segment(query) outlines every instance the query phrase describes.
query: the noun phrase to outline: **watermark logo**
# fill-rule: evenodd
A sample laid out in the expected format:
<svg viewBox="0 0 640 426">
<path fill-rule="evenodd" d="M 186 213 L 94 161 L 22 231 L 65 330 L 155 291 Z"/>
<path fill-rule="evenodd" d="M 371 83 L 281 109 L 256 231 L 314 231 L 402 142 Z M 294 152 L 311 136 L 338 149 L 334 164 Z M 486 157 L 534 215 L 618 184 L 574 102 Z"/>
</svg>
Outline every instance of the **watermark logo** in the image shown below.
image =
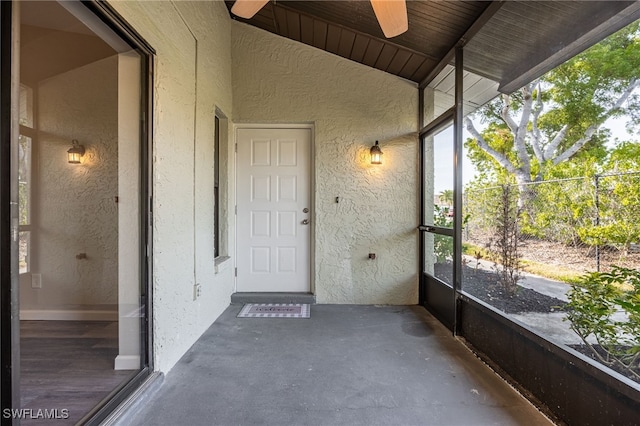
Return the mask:
<svg viewBox="0 0 640 426">
<path fill-rule="evenodd" d="M 2 417 L 6 419 L 21 419 L 36 420 L 69 419 L 69 410 L 65 408 L 61 409 L 11 409 L 7 408 L 2 410 Z"/>
</svg>

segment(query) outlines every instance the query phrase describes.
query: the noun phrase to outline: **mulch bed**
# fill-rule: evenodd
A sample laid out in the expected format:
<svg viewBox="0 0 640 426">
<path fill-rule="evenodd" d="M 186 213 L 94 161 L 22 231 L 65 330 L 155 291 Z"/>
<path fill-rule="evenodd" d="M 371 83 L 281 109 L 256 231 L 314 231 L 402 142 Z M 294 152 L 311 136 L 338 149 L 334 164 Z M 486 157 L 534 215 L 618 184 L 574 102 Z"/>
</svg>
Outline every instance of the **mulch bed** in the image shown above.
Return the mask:
<svg viewBox="0 0 640 426">
<path fill-rule="evenodd" d="M 509 294 L 499 282 L 497 274 L 491 271 L 476 269 L 465 265 L 463 268 L 463 274 L 462 290 L 500 310 L 507 313 L 520 313 L 533 312 L 544 313 L 562 311 L 567 303 L 562 300 L 539 293 L 531 289 L 523 287 L 518 285 L 514 295 Z M 441 279 L 451 271 L 451 266 L 444 264 L 435 264 L 435 275 Z"/>
<path fill-rule="evenodd" d="M 562 311 L 566 310 L 566 302 L 537 292 L 519 285 L 515 295 L 510 295 L 499 282 L 497 274 L 491 271 L 477 269 L 464 265 L 463 270 L 462 290 L 506 313 L 523 313 L 532 312 L 545 313 Z M 586 345 L 579 344 L 568 346 L 598 362 L 601 362 Z M 451 270 L 451 265 L 443 264 L 435 264 L 435 275 L 444 280 Z M 638 378 L 620 366 L 614 365 L 609 368 L 634 381 L 640 382 Z M 604 355 L 602 348 L 598 345 L 594 345 L 595 350 Z M 640 374 L 640 365 L 632 370 Z"/>
</svg>

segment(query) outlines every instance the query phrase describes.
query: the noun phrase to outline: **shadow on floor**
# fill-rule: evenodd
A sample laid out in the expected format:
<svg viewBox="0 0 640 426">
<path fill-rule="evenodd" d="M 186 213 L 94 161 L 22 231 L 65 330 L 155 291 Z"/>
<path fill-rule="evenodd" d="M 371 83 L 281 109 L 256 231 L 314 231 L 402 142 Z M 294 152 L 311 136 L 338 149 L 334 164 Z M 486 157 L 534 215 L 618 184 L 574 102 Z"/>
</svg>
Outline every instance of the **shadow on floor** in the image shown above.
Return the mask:
<svg viewBox="0 0 640 426">
<path fill-rule="evenodd" d="M 147 425 L 247 425 L 254 424 L 277 425 L 543 425 L 551 424 L 547 419 L 484 364 L 420 306 L 312 305 L 310 319 L 262 318 L 235 318 L 243 305 L 231 305 L 203 335 L 168 374 L 161 388 L 126 424 Z"/>
</svg>

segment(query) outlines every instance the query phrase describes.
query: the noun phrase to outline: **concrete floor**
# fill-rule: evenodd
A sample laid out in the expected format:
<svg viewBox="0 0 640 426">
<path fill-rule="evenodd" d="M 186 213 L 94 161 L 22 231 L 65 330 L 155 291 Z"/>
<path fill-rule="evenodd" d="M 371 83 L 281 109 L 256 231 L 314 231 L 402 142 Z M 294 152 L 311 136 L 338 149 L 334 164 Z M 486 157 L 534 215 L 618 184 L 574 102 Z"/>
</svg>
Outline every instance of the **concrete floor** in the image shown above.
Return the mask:
<svg viewBox="0 0 640 426">
<path fill-rule="evenodd" d="M 243 305 L 231 305 L 167 375 L 161 388 L 125 423 L 139 425 L 492 425 L 550 425 L 548 420 L 477 358 L 421 307 L 391 306 L 311 305 L 311 319 L 259 319 L 235 318 Z"/>
</svg>

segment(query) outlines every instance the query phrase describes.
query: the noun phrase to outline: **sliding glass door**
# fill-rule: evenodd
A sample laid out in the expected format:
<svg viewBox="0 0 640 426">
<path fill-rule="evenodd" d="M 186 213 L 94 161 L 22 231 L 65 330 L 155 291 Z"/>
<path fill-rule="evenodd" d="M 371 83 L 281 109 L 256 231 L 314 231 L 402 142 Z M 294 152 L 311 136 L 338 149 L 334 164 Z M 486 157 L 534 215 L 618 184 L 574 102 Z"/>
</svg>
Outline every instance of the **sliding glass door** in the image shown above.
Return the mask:
<svg viewBox="0 0 640 426">
<path fill-rule="evenodd" d="M 20 420 L 23 425 L 42 420 L 41 415 L 71 423 L 86 422 L 104 415 L 113 398 L 149 373 L 149 259 L 147 255 L 150 242 L 149 219 L 150 203 L 148 122 L 150 59 L 152 51 L 123 24 L 107 5 L 100 3 L 33 1 L 2 3 L 2 12 L 11 14 L 10 32 L 2 19 L 3 49 L 11 47 L 11 53 L 2 52 L 2 80 L 13 92 L 2 91 L 2 193 L 12 208 L 2 212 L 2 296 L 3 334 L 2 409 L 14 409 L 2 422 Z M 13 72 L 5 73 L 8 60 Z"/>
</svg>

